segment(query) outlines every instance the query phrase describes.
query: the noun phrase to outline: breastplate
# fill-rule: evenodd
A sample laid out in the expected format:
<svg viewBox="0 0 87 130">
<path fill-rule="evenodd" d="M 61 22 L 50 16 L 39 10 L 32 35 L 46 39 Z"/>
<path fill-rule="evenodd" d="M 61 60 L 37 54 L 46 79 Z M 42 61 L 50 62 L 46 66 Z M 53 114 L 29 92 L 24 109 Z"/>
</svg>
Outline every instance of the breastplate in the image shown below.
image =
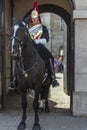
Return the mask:
<svg viewBox="0 0 87 130">
<path fill-rule="evenodd" d="M 29 29 L 29 33 L 31 37 L 32 40 L 37 39 L 38 39 L 39 36 L 43 33 L 42 26 L 41 24 L 38 24 L 34 26 Z"/>
</svg>

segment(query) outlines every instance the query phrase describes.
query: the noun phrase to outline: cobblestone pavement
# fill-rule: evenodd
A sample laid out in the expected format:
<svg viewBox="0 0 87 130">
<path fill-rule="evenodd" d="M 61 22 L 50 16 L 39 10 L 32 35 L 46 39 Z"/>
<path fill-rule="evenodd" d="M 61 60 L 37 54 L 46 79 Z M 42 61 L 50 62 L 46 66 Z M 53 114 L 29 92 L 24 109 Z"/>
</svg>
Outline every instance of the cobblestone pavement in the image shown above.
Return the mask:
<svg viewBox="0 0 87 130">
<path fill-rule="evenodd" d="M 58 74 L 57 76 L 58 82 L 59 80 L 60 85 L 59 87 L 53 88 L 51 86 L 51 91 L 49 100 L 49 104 L 51 112 L 47 114 L 43 112 L 44 113 L 39 113 L 40 121 L 41 126 L 42 130 L 87 130 L 87 118 L 85 117 L 73 117 L 70 112 L 70 97 L 66 95 L 63 91 L 63 76 L 62 74 Z M 21 119 L 21 112 L 22 112 L 20 96 L 17 92 L 11 92 L 7 97 L 7 105 L 6 109 L 0 112 L 0 130 L 17 130 L 17 126 Z M 32 96 L 27 95 L 28 100 L 27 115 L 26 125 L 27 123 L 27 128 L 24 130 L 32 130 L 33 123 L 34 117 L 34 113 L 32 107 L 33 100 Z"/>
</svg>

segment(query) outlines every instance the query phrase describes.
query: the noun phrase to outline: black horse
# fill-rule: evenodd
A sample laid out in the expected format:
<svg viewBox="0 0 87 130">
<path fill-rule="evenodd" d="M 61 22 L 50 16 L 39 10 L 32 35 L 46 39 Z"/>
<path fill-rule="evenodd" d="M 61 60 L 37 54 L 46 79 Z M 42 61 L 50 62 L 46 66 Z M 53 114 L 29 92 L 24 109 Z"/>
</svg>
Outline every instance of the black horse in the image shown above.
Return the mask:
<svg viewBox="0 0 87 130">
<path fill-rule="evenodd" d="M 48 93 L 47 87 L 46 86 L 49 85 L 50 85 L 50 78 L 47 77 L 47 80 L 46 77 L 46 67 L 44 62 L 40 57 L 36 50 L 33 48 L 32 41 L 29 34 L 28 29 L 24 21 L 23 20 L 19 20 L 13 24 L 11 39 L 10 44 L 11 49 L 11 53 L 16 61 L 16 69 L 18 82 L 18 86 L 22 99 L 22 109 L 23 107 L 22 119 L 17 128 L 18 130 L 22 130 L 25 129 L 26 125 L 25 120 L 26 122 L 26 117 L 27 99 L 26 100 L 27 93 L 27 89 L 29 88 L 34 90 L 35 94 L 34 100 L 33 102 L 33 106 L 35 113 L 34 123 L 33 130 L 41 130 L 41 128 L 39 122 L 38 110 L 39 106 L 38 103 L 39 95 L 43 90 L 42 86 L 46 85 L 45 87 L 46 87 L 45 91 Z M 48 106 L 48 101 L 45 95 L 46 102 Z"/>
</svg>

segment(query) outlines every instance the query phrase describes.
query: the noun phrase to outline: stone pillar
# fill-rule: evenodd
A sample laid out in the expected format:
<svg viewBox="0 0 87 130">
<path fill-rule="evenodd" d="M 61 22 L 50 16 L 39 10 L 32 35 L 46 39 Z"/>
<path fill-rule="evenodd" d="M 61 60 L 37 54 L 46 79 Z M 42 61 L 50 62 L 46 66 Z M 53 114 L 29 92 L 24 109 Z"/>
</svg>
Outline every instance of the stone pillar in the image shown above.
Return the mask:
<svg viewBox="0 0 87 130">
<path fill-rule="evenodd" d="M 87 116 L 87 0 L 81 1 L 83 0 L 76 0 L 75 5 L 75 10 L 73 11 L 73 15 L 75 32 L 74 31 L 75 35 L 75 60 L 74 65 L 75 69 L 74 74 L 74 84 L 73 101 L 73 115 L 82 116 Z"/>
<path fill-rule="evenodd" d="M 10 35 L 11 23 L 11 13 L 10 2 L 7 1 L 9 0 L 5 0 L 5 60 L 6 64 L 5 65 L 6 69 L 5 67 L 6 71 L 6 78 L 5 76 L 6 84 L 6 94 L 8 91 L 9 84 L 10 80 L 11 68 L 11 61 L 10 57 L 11 59 L 10 52 L 10 47 L 9 43 L 10 39 Z"/>
</svg>

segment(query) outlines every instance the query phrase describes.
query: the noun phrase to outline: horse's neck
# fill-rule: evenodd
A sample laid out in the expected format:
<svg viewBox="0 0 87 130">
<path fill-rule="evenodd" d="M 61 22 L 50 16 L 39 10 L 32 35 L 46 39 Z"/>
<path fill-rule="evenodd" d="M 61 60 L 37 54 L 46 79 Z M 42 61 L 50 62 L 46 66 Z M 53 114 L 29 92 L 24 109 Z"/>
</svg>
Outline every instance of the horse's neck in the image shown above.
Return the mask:
<svg viewBox="0 0 87 130">
<path fill-rule="evenodd" d="M 27 64 L 31 66 L 33 64 L 35 57 L 33 51 L 33 47 L 31 42 L 33 42 L 31 40 L 27 40 L 26 45 L 23 49 L 23 56 L 25 64 Z"/>
</svg>

